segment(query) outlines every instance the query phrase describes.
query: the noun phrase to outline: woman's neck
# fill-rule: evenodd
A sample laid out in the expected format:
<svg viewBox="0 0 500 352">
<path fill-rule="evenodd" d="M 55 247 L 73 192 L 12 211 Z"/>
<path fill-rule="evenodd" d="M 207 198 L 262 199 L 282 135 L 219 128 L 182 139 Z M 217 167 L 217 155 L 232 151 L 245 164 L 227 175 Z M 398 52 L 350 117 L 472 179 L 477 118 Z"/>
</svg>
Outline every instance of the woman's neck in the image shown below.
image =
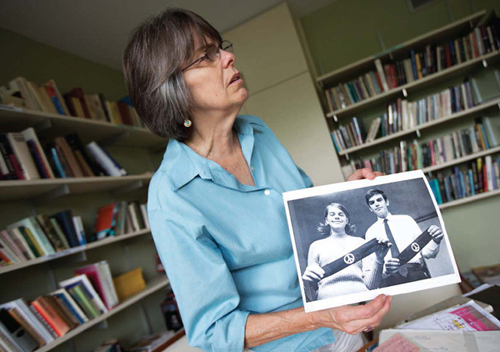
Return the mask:
<svg viewBox="0 0 500 352">
<path fill-rule="evenodd" d="M 239 141 L 237 135 L 233 129 L 233 127 L 236 116 L 223 119 L 218 119 L 207 117 L 197 118 L 193 118 L 193 130 L 189 139 L 185 141 L 185 144 L 198 154 L 208 159 L 217 160 L 224 159 L 235 153 L 239 147 Z"/>
<path fill-rule="evenodd" d="M 340 237 L 348 236 L 344 229 L 340 231 L 338 231 L 338 232 L 333 229 L 331 229 L 330 236 L 333 237 L 339 238 Z"/>
</svg>

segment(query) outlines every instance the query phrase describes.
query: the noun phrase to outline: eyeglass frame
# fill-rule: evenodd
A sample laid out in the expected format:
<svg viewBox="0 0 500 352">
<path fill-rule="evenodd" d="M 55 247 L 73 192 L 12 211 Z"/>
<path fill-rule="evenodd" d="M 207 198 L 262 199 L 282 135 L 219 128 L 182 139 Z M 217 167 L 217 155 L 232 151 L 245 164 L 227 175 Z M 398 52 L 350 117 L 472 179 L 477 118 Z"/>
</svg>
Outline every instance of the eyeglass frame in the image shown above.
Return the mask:
<svg viewBox="0 0 500 352">
<path fill-rule="evenodd" d="M 220 57 L 220 50 L 222 50 L 232 52 L 233 45 L 230 41 L 226 40 L 224 40 L 219 44 L 217 45 L 213 44 L 209 46 L 208 47 L 203 56 L 194 61 L 186 67 L 180 70 L 183 72 L 194 65 L 206 59 L 207 59 L 215 63 L 216 59 Z M 213 47 L 217 48 L 216 49 L 215 53 L 218 57 L 213 61 L 208 54 L 208 51 Z M 230 45 L 228 45 L 223 48 L 224 43 L 228 43 Z"/>
</svg>

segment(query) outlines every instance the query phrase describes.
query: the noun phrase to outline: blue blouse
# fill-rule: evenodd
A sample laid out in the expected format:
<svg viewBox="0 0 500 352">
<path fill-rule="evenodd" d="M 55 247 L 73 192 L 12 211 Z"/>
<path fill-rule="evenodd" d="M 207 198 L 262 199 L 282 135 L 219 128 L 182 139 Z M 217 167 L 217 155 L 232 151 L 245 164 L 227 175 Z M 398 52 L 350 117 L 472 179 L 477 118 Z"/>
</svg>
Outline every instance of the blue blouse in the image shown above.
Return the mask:
<svg viewBox="0 0 500 352">
<path fill-rule="evenodd" d="M 295 165 L 290 156 L 271 131 L 261 120 L 253 116 L 238 116 L 234 125 L 246 160 L 254 178 L 255 186 L 243 185 L 231 174 L 214 162 L 200 156 L 183 143 L 170 140 L 161 165 L 152 180 L 149 188 L 148 213 L 155 244 L 178 302 L 189 343 L 206 351 L 243 351 L 246 319 L 249 314 L 267 313 L 300 307 L 302 303 L 298 279 L 282 196 L 283 192 L 312 186 L 311 180 Z M 290 336 L 253 348 L 252 351 L 309 351 L 335 341 L 331 329 L 319 329 Z"/>
</svg>

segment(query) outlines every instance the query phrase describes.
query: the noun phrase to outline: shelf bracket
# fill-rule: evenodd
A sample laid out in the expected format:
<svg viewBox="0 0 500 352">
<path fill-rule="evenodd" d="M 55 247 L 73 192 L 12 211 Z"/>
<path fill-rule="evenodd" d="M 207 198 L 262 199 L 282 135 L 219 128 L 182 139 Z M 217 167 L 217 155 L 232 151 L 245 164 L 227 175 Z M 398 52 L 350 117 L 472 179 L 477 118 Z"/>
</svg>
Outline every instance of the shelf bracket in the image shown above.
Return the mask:
<svg viewBox="0 0 500 352">
<path fill-rule="evenodd" d="M 485 69 L 486 68 L 488 67 L 488 63 L 487 62 L 484 58 L 482 61 L 482 64 Z"/>
<path fill-rule="evenodd" d="M 52 126 L 51 120 L 47 119 L 35 124 L 34 128 L 36 132 L 40 133 L 51 128 Z"/>
<path fill-rule="evenodd" d="M 103 145 L 103 146 L 116 144 L 122 140 L 127 139 L 129 136 L 129 131 L 123 131 L 116 134 L 111 137 L 98 141 L 98 144 Z"/>
<path fill-rule="evenodd" d="M 338 122 L 338 118 L 337 115 L 333 115 L 333 118 L 335 122 Z"/>
<path fill-rule="evenodd" d="M 402 92 L 405 98 L 408 96 L 407 91 L 404 87 L 402 90 Z"/>
<path fill-rule="evenodd" d="M 109 325 L 108 324 L 107 319 L 105 319 L 103 320 L 97 324 L 93 326 L 97 329 L 107 329 Z"/>
<path fill-rule="evenodd" d="M 35 206 L 38 206 L 54 199 L 70 194 L 70 191 L 68 185 L 62 185 L 38 197 L 34 198 L 33 202 L 34 202 Z"/>
<path fill-rule="evenodd" d="M 139 180 L 130 183 L 124 186 L 115 189 L 110 193 L 114 196 L 121 194 L 130 192 L 143 187 L 144 185 L 143 181 Z"/>
</svg>

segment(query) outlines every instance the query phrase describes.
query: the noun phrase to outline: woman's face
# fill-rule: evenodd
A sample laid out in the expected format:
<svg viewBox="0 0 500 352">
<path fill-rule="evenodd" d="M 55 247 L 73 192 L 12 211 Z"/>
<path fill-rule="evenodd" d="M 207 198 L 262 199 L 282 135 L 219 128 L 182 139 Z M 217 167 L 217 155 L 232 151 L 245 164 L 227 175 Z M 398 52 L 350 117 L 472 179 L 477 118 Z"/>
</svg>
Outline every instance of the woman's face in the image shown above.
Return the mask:
<svg viewBox="0 0 500 352">
<path fill-rule="evenodd" d="M 248 97 L 248 93 L 244 86 L 243 81 L 238 72 L 234 66 L 235 57 L 233 53 L 220 50 L 220 55 L 218 59 L 214 61 L 206 59 L 194 65 L 183 72 L 184 78 L 193 100 L 193 108 L 192 112 L 193 116 L 222 113 L 224 114 L 238 112 Z M 191 61 L 193 61 L 205 55 L 207 45 L 213 44 L 213 41 L 207 39 L 207 44 L 198 38 L 195 47 L 197 48 Z"/>
<path fill-rule="evenodd" d="M 345 213 L 339 208 L 335 206 L 329 206 L 326 218 L 326 222 L 334 231 L 338 231 L 342 230 L 343 231 L 348 223 L 348 219 Z"/>
</svg>

